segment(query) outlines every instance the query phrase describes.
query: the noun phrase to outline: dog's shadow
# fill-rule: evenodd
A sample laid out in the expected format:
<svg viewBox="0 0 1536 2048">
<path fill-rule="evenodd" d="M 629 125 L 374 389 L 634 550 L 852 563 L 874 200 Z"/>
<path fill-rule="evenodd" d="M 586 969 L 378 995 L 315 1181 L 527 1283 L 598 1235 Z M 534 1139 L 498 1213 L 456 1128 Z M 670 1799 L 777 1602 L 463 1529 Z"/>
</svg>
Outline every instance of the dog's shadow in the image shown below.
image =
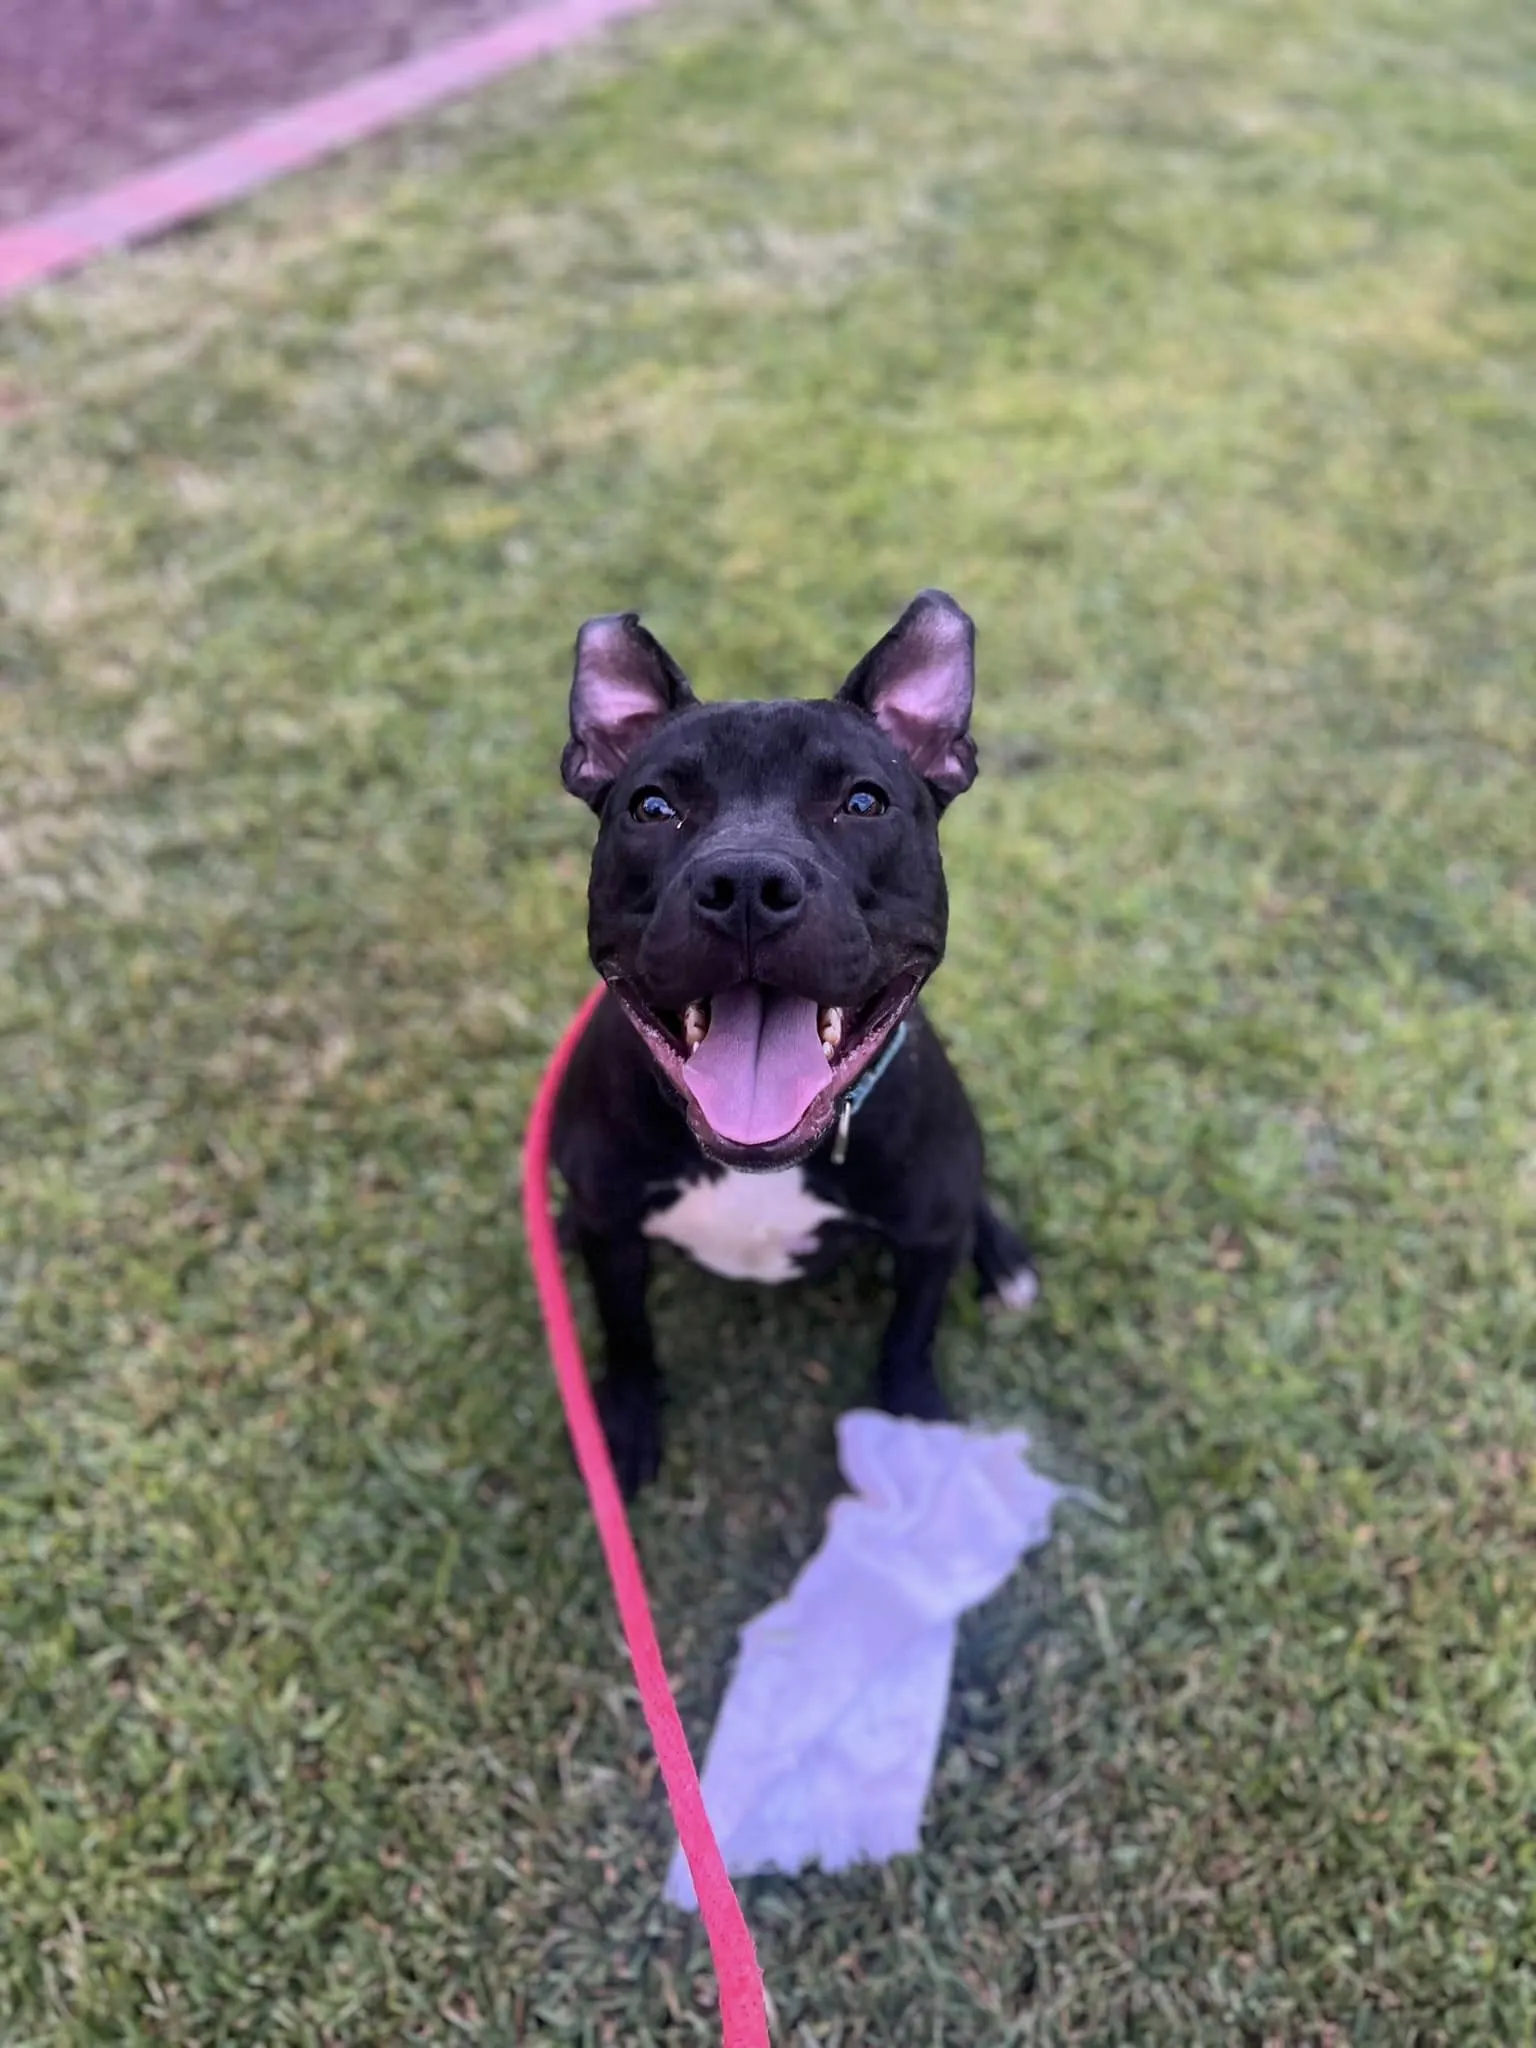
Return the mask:
<svg viewBox="0 0 1536 2048">
<path fill-rule="evenodd" d="M 777 1287 L 730 1281 L 703 1273 L 682 1254 L 658 1247 L 651 1293 L 657 1342 L 667 1375 L 667 1448 L 660 1481 L 638 1504 L 648 1546 L 656 1545 L 683 1578 L 731 1582 L 738 1621 L 782 1592 L 822 1538 L 827 1506 L 843 1486 L 837 1462 L 836 1423 L 844 1411 L 872 1402 L 878 1340 L 890 1307 L 889 1255 L 872 1246 L 856 1248 L 831 1275 Z M 706 1585 L 689 1585 L 680 1598 L 682 1612 Z"/>
<path fill-rule="evenodd" d="M 692 1726 L 707 1726 L 717 1708 L 743 1623 L 783 1595 L 824 1538 L 828 1506 L 846 1487 L 837 1459 L 837 1420 L 851 1409 L 873 1405 L 878 1346 L 891 1310 L 891 1253 L 874 1242 L 856 1245 L 828 1275 L 775 1286 L 717 1278 L 668 1245 L 656 1245 L 648 1301 L 665 1383 L 665 1452 L 660 1476 L 631 1506 L 630 1514 L 667 1660 Z M 564 1549 L 587 1513 L 540 1330 L 528 1384 L 505 1386 L 506 1427 L 487 1431 L 486 1461 L 540 1518 L 551 1515 L 567 1525 Z M 997 1332 L 980 1316 L 969 1274 L 958 1280 L 940 1338 L 941 1368 L 963 1414 L 997 1365 Z M 590 1378 L 601 1376 L 603 1347 L 580 1260 L 568 1251 L 563 1260 Z M 501 1300 L 509 1337 L 526 1344 L 523 1304 L 531 1305 L 520 1251 L 518 1279 L 502 1271 Z M 474 1290 L 480 1294 L 492 1277 L 480 1272 Z"/>
</svg>

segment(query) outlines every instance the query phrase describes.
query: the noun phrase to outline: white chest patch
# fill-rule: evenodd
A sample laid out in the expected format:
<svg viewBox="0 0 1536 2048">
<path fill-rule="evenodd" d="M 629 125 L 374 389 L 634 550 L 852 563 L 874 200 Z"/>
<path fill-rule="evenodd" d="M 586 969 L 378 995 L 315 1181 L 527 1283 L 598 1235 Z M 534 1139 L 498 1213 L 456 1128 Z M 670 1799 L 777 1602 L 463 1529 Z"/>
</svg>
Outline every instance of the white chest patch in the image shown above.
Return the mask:
<svg viewBox="0 0 1536 2048">
<path fill-rule="evenodd" d="M 771 1173 L 749 1174 L 728 1169 L 717 1178 L 703 1178 L 684 1187 L 675 1201 L 648 1216 L 642 1225 L 645 1234 L 666 1239 L 683 1249 L 703 1267 L 727 1278 L 771 1282 L 792 1280 L 799 1274 L 798 1260 L 814 1250 L 820 1225 L 834 1219 L 849 1220 L 848 1212 L 817 1197 L 807 1188 L 803 1171 L 797 1167 Z"/>
</svg>

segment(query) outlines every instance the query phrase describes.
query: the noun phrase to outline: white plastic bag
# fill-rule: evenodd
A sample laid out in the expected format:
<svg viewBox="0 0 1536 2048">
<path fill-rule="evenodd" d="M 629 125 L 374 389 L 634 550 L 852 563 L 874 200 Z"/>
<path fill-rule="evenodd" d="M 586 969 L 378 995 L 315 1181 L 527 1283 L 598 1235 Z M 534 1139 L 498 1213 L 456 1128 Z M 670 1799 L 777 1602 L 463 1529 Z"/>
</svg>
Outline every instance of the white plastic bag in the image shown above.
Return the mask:
<svg viewBox="0 0 1536 2048">
<path fill-rule="evenodd" d="M 1045 1542 L 1063 1489 L 1030 1469 L 1023 1432 L 987 1433 L 856 1410 L 839 1423 L 839 1462 L 855 1493 L 833 1503 L 824 1544 L 801 1572 L 788 1596 L 749 1622 L 701 1774 L 705 1802 L 731 1875 L 797 1870 L 814 1861 L 830 1872 L 916 1850 L 947 1703 L 959 1615 L 1001 1587 L 1025 1550 Z M 665 1896 L 691 1911 L 698 1903 L 680 1850 L 672 1861 Z"/>
</svg>

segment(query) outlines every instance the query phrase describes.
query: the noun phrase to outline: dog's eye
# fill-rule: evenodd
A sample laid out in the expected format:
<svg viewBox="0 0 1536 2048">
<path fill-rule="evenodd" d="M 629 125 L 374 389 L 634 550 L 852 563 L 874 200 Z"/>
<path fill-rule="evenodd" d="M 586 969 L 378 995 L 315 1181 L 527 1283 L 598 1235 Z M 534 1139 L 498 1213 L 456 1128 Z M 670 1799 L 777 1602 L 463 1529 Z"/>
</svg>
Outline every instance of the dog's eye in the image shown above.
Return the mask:
<svg viewBox="0 0 1536 2048">
<path fill-rule="evenodd" d="M 639 792 L 631 799 L 630 814 L 636 821 L 644 823 L 658 823 L 676 819 L 678 814 L 673 806 L 659 790 L 647 789 Z"/>
<path fill-rule="evenodd" d="M 843 808 L 847 814 L 861 818 L 872 818 L 880 815 L 888 809 L 888 800 L 884 792 L 872 783 L 863 782 L 855 785 L 845 800 Z"/>
</svg>

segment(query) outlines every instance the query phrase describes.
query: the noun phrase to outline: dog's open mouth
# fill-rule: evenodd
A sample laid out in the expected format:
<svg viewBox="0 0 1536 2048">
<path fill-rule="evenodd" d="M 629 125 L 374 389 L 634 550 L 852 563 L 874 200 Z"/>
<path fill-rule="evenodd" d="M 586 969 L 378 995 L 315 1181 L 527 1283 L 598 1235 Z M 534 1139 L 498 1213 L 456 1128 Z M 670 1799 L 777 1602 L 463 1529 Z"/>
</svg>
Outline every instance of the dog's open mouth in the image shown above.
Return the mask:
<svg viewBox="0 0 1536 2048">
<path fill-rule="evenodd" d="M 615 981 L 610 985 L 666 1075 L 688 1101 L 690 1126 L 705 1149 L 733 1163 L 774 1165 L 805 1153 L 830 1129 L 839 1100 L 873 1061 L 918 992 L 921 976 L 911 972 L 897 977 L 870 1001 L 853 1010 L 751 982 L 688 1004 L 681 1012 L 652 1011 L 629 982 Z"/>
</svg>

